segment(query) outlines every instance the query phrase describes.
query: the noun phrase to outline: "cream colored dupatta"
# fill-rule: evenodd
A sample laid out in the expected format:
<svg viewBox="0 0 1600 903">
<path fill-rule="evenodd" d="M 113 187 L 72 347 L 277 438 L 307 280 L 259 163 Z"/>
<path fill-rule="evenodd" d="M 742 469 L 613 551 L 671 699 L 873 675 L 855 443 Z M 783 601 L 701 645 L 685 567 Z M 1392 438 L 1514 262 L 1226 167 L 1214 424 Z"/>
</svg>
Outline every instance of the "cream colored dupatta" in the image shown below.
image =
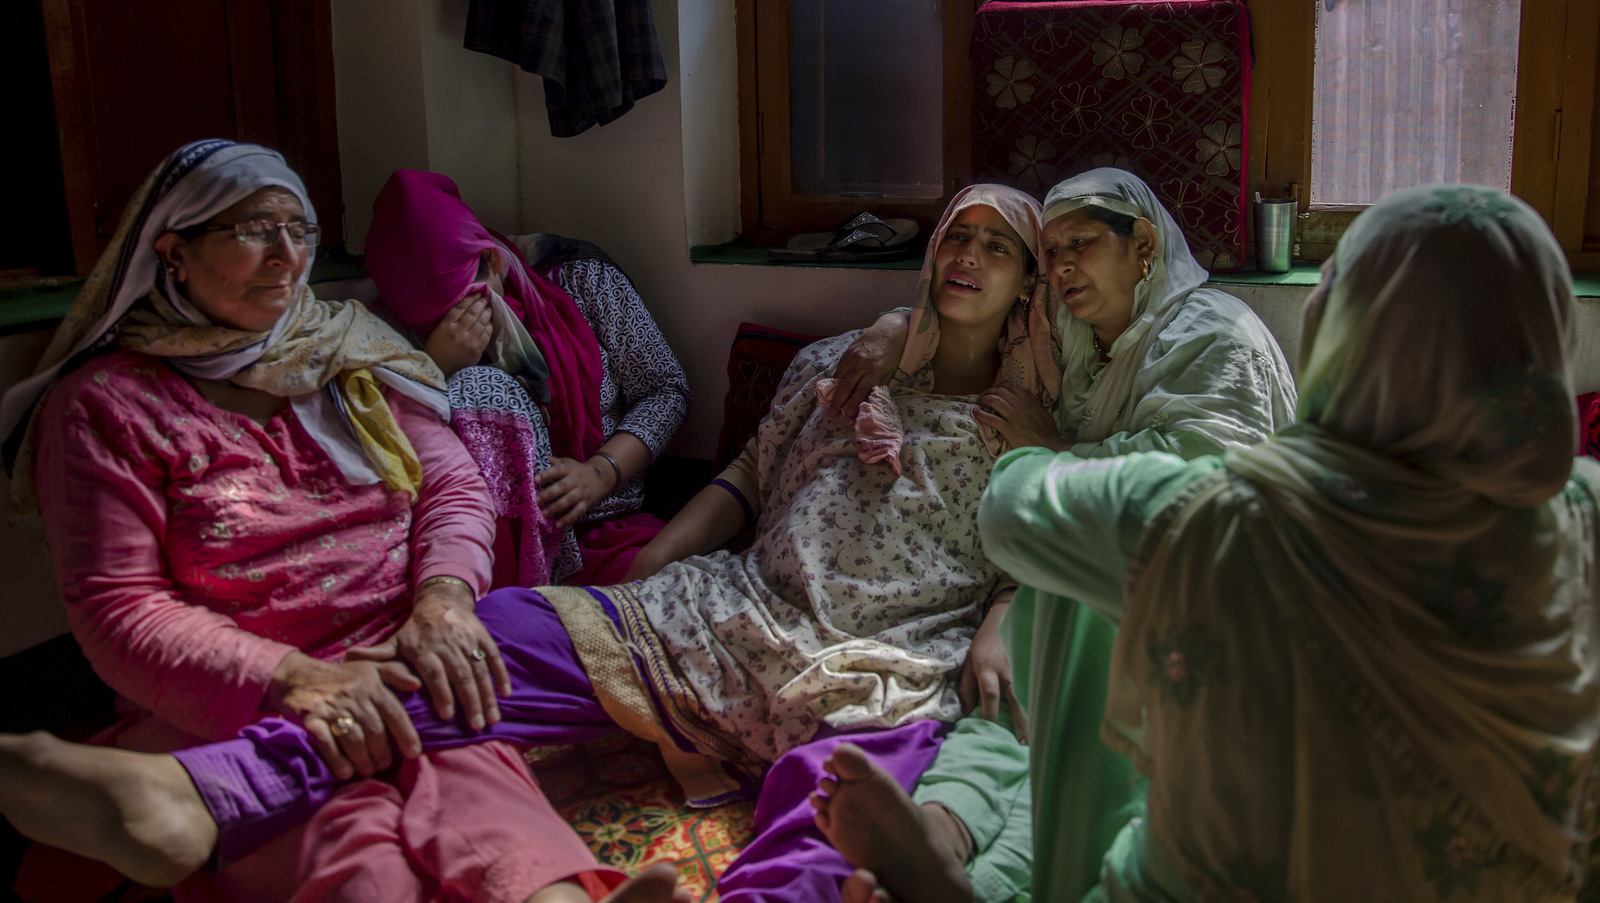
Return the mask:
<svg viewBox="0 0 1600 903">
<path fill-rule="evenodd" d="M 379 389 L 381 383 L 432 408 L 443 419 L 449 418 L 444 378 L 437 366 L 356 301 L 321 301 L 307 288 L 310 260 L 299 284 L 297 302 L 268 333 L 247 332 L 211 323 L 166 277 L 153 246 L 160 234 L 199 225 L 263 187 L 282 187 L 299 198 L 308 219 L 315 222 L 315 212 L 303 183 L 277 152 L 257 145 L 214 139 L 184 145 L 167 158 L 135 192 L 115 233 L 56 332 L 35 373 L 6 392 L 0 406 L 0 436 L 16 449 L 11 498 L 13 514 L 34 508 L 32 429 L 45 394 L 71 366 L 111 344 L 163 358 L 179 371 L 202 378 L 223 379 L 291 399 L 301 423 L 353 483 L 379 482 L 415 495 L 422 481 L 421 464 Z"/>
</svg>

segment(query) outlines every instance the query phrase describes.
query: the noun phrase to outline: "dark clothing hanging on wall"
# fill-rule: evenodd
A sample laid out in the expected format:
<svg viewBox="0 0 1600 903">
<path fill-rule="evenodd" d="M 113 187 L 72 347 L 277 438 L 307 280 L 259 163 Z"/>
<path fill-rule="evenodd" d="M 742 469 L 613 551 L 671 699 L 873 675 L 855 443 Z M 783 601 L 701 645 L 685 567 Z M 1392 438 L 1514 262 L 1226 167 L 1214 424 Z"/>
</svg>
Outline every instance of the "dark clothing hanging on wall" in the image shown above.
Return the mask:
<svg viewBox="0 0 1600 903">
<path fill-rule="evenodd" d="M 484 52 L 518 64 L 524 70 L 543 77 L 552 136 L 572 137 L 597 124 L 606 125 L 631 109 L 634 101 L 659 91 L 667 82 L 649 0 L 471 0 L 464 45 L 467 49 Z"/>
</svg>

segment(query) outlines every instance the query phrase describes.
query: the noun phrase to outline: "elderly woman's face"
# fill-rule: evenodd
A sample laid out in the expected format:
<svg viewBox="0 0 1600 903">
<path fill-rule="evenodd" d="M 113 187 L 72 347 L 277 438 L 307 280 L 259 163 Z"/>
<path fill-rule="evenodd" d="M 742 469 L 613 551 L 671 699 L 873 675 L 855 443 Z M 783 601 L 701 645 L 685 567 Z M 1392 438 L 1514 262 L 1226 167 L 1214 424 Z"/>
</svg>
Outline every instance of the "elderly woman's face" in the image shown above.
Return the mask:
<svg viewBox="0 0 1600 903">
<path fill-rule="evenodd" d="M 960 210 L 935 249 L 932 298 L 941 317 L 956 322 L 976 325 L 1005 316 L 1015 302 L 1025 296 L 1032 283 L 1027 268 L 1030 252 L 1014 228 L 995 208 L 985 205 L 973 205 Z"/>
<path fill-rule="evenodd" d="M 155 247 L 188 301 L 213 322 L 245 331 L 260 332 L 269 331 L 292 305 L 296 288 L 311 256 L 308 248 L 289 239 L 282 229 L 266 248 L 241 243 L 231 229 L 207 232 L 188 242 L 170 231 L 159 238 Z M 267 220 L 277 223 L 306 222 L 303 206 L 290 191 L 271 186 L 258 191 L 212 218 L 212 226 L 228 226 L 253 220 Z"/>
<path fill-rule="evenodd" d="M 1154 232 L 1146 220 L 1136 220 L 1134 236 L 1119 236 L 1109 225 L 1092 219 L 1084 207 L 1055 218 L 1045 225 L 1040 256 L 1053 290 L 1075 317 L 1094 326 L 1116 330 L 1124 328 L 1131 318 L 1135 288 L 1144 275 L 1141 263 L 1154 255 Z"/>
</svg>

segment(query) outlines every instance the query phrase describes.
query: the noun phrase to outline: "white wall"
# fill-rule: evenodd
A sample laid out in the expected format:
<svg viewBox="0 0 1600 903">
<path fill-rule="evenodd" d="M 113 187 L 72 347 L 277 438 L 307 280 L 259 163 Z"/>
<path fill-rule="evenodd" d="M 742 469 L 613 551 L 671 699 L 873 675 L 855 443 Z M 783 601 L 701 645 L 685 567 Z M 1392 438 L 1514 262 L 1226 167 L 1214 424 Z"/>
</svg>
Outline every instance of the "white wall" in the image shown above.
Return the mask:
<svg viewBox="0 0 1600 903">
<path fill-rule="evenodd" d="M 64 633 L 68 627 L 55 585 L 51 563 L 38 515 L 11 516 L 9 511 L 10 481 L 0 467 L 0 657 L 20 651 Z M 7 389 L 31 373 L 49 341 L 51 332 L 34 332 L 0 337 L 0 391 Z"/>
<path fill-rule="evenodd" d="M 678 89 L 681 97 L 686 221 L 689 245 L 719 244 L 735 237 L 740 229 L 740 162 L 738 154 L 738 77 L 734 0 L 700 0 L 680 5 L 678 16 Z"/>
<path fill-rule="evenodd" d="M 585 238 L 602 246 L 632 278 L 688 373 L 695 398 L 690 419 L 673 451 L 699 457 L 711 458 L 726 390 L 726 354 L 740 320 L 825 335 L 867 324 L 877 312 L 903 303 L 915 288 L 915 272 L 697 265 L 688 261 L 691 223 L 697 243 L 730 239 L 738 227 L 736 78 L 731 1 L 679 3 L 675 0 L 657 0 L 653 7 L 670 83 L 664 90 L 640 101 L 621 119 L 573 138 L 555 139 L 548 134 L 541 80 L 518 72 L 517 87 L 523 230 L 553 232 Z M 686 178 L 696 187 L 686 192 Z"/>
<path fill-rule="evenodd" d="M 347 248 L 359 254 L 371 221 L 371 202 L 394 169 L 429 169 L 450 175 L 458 184 L 463 198 L 489 227 L 501 230 L 514 229 L 519 219 L 513 66 L 462 48 L 468 0 L 340 0 L 332 6 L 337 124 L 344 198 Z"/>
</svg>

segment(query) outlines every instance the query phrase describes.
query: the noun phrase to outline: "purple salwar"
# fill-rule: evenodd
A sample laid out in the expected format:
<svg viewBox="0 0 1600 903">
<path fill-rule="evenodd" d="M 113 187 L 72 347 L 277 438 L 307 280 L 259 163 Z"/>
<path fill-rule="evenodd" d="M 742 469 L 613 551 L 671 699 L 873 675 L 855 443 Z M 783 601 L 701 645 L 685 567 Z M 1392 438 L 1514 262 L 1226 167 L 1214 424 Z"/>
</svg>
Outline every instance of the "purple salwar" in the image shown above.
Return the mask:
<svg viewBox="0 0 1600 903">
<path fill-rule="evenodd" d="M 832 847 L 815 823 L 809 796 L 826 774 L 822 764 L 841 742 L 855 743 L 895 778 L 908 795 L 931 764 L 951 725 L 935 721 L 918 721 L 894 729 L 836 734 L 796 747 L 778 758 L 765 777 L 755 812 L 756 837 L 726 869 L 716 888 L 723 903 L 755 903 L 769 901 L 816 901 L 830 903 L 840 900 L 840 885 L 854 870 L 842 854 Z"/>
<path fill-rule="evenodd" d="M 510 588 L 492 592 L 478 600 L 476 614 L 496 641 L 513 685 L 513 694 L 498 701 L 503 720 L 480 732 L 471 731 L 460 711 L 451 722 L 438 718 L 424 691 L 399 694 L 427 752 L 495 739 L 526 745 L 564 745 L 581 743 L 621 731 L 601 707 L 558 615 L 541 594 L 527 589 Z M 189 774 L 220 830 L 213 864 L 219 868 L 236 861 L 285 830 L 306 821 L 343 784 L 316 753 L 303 727 L 270 717 L 245 728 L 236 739 L 174 752 Z"/>
<path fill-rule="evenodd" d="M 888 730 L 835 734 L 793 749 L 776 760 L 763 782 L 755 814 L 756 838 L 728 867 L 717 888 L 728 903 L 834 901 L 852 868 L 815 826 L 808 797 L 824 774 L 822 764 L 841 741 L 856 743 L 892 774 L 908 793 L 933 761 L 949 724 L 922 721 Z M 497 642 L 511 678 L 513 693 L 499 701 L 503 720 L 481 732 L 470 731 L 462 716 L 448 722 L 437 718 L 424 692 L 403 694 L 404 704 L 428 752 L 497 738 L 525 745 L 577 744 L 620 731 L 601 706 L 556 612 L 539 592 L 509 587 L 480 598 L 476 613 Z M 212 867 L 226 867 L 282 832 L 305 821 L 333 796 L 342 783 L 318 756 L 303 728 L 274 717 L 246 727 L 237 738 L 173 753 L 190 775 L 219 829 Z"/>
</svg>

